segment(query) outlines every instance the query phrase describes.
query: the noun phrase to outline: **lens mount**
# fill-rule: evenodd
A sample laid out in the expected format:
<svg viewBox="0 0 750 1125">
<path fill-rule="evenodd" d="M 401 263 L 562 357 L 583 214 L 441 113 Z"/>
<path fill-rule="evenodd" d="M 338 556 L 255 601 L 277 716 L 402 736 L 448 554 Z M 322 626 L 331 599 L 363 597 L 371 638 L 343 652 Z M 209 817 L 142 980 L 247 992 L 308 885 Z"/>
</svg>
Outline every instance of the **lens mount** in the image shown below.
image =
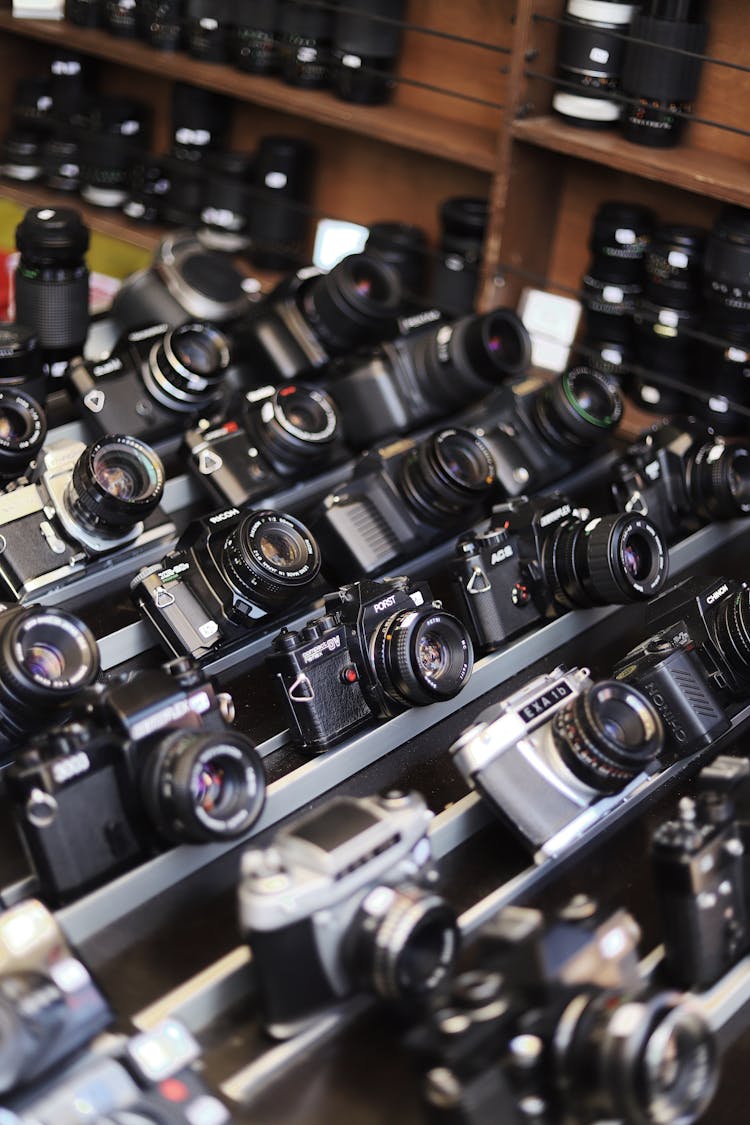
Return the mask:
<svg viewBox="0 0 750 1125">
<path fill-rule="evenodd" d="M 699 447 L 689 459 L 686 468 L 687 491 L 696 514 L 705 520 L 730 519 L 750 513 L 750 451 L 745 445 L 729 444 L 716 441 L 706 443 Z"/>
<path fill-rule="evenodd" d="M 327 448 L 336 439 L 339 429 L 339 416 L 332 399 L 326 392 L 315 387 L 299 384 L 280 387 L 260 408 L 258 422 L 259 439 L 272 459 L 276 459 L 293 467 L 323 456 Z"/>
<path fill-rule="evenodd" d="M 223 556 L 230 584 L 259 601 L 269 604 L 278 604 L 297 596 L 299 590 L 313 581 L 320 569 L 321 555 L 316 542 L 304 524 L 292 516 L 269 510 L 252 511 L 242 519 L 229 535 L 224 543 Z"/>
<path fill-rule="evenodd" d="M 616 793 L 641 772 L 660 752 L 663 746 L 663 728 L 658 712 L 647 698 L 629 685 L 618 681 L 602 681 L 584 690 L 552 717 L 552 735 L 554 743 L 565 765 L 578 780 L 600 793 Z"/>
<path fill-rule="evenodd" d="M 153 449 L 138 439 L 125 435 L 107 435 L 88 446 L 76 462 L 65 496 L 65 503 L 72 518 L 87 528 L 105 534 L 109 530 L 118 533 L 131 528 L 155 510 L 163 494 L 165 476 L 162 462 Z"/>
<path fill-rule="evenodd" d="M 389 697 L 401 704 L 422 706 L 453 699 L 469 681 L 473 667 L 473 648 L 467 629 L 459 619 L 441 609 L 430 608 L 402 611 L 381 622 L 373 634 L 371 642 L 371 658 L 380 686 Z"/>
<path fill-rule="evenodd" d="M 163 735 L 149 748 L 142 773 L 142 790 L 146 806 L 157 830 L 167 838 L 177 842 L 196 843 L 238 838 L 247 832 L 260 815 L 265 800 L 265 779 L 262 763 L 252 742 L 239 732 L 202 732 L 179 730 Z"/>
<path fill-rule="evenodd" d="M 10 610 L 0 616 L 0 680 L 7 691 L 24 702 L 41 704 L 67 699 L 95 681 L 99 671 L 99 650 L 93 634 L 81 620 L 68 612 L 31 606 L 24 609 Z"/>
<path fill-rule="evenodd" d="M 444 516 L 450 519 L 465 512 L 467 505 L 474 505 L 489 493 L 495 483 L 496 469 L 492 454 L 484 441 L 469 429 L 447 429 L 435 433 L 417 446 L 404 460 L 401 471 L 401 484 L 405 497 L 423 519 L 430 524 L 441 524 Z"/>
<path fill-rule="evenodd" d="M 162 340 L 153 345 L 148 362 L 143 369 L 143 381 L 151 396 L 168 410 L 184 413 L 193 413 L 211 402 L 230 364 L 230 351 L 226 337 L 217 328 L 197 322 L 191 322 L 167 332 Z"/>
<path fill-rule="evenodd" d="M 397 272 L 380 258 L 364 254 L 346 256 L 328 273 L 314 280 L 305 295 L 304 308 L 313 327 L 326 345 L 336 352 L 343 352 L 356 345 L 383 334 L 384 327 L 398 315 L 402 297 L 400 278 Z"/>
<path fill-rule="evenodd" d="M 622 417 L 623 405 L 618 390 L 606 376 L 588 367 L 578 366 L 565 373 L 546 388 L 537 399 L 535 415 L 545 438 L 556 447 L 568 450 L 586 448 L 597 442 L 614 429 Z"/>
<path fill-rule="evenodd" d="M 43 410 L 31 396 L 21 391 L 0 390 L 0 477 L 9 478 L 15 477 L 25 470 L 41 448 L 47 433 L 46 418 Z"/>
</svg>

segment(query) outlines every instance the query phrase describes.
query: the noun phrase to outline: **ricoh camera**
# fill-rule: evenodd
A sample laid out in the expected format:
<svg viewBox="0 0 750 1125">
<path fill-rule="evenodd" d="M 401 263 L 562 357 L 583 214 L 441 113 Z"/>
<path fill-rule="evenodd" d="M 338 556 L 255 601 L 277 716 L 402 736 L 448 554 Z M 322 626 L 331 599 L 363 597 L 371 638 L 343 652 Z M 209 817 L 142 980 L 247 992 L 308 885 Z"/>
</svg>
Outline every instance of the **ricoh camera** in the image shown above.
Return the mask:
<svg viewBox="0 0 750 1125">
<path fill-rule="evenodd" d="M 330 396 L 322 389 L 298 383 L 289 383 L 279 388 L 263 387 L 246 393 L 236 410 L 229 410 L 217 417 L 203 418 L 185 434 L 184 445 L 189 469 L 219 502 L 234 506 L 261 499 L 343 461 L 347 454 L 342 441 L 339 416 Z"/>
<path fill-rule="evenodd" d="M 92 1051 L 47 1081 L 5 1103 L 0 1109 L 0 1121 L 5 1125 L 80 1125 L 85 1120 L 99 1125 L 150 1125 L 157 1122 L 172 1125 L 230 1125 L 232 1118 L 226 1106 L 210 1091 L 199 1072 L 200 1049 L 195 1039 L 179 1021 L 168 1018 L 153 1028 L 127 1039 L 111 1036 L 96 1042 Z"/>
<path fill-rule="evenodd" d="M 292 516 L 266 509 L 230 508 L 190 523 L 177 545 L 159 564 L 141 569 L 131 583 L 131 592 L 143 615 L 149 620 L 170 652 L 199 659 L 218 654 L 234 641 L 245 640 L 258 623 L 265 627 L 305 599 L 313 603 L 323 584 L 315 582 L 321 563 L 319 547 L 306 527 Z"/>
<path fill-rule="evenodd" d="M 134 437 L 110 434 L 86 446 L 82 442 L 63 439 L 48 444 L 41 450 L 32 480 L 0 494 L 0 581 L 8 593 L 20 601 L 63 587 L 84 573 L 92 573 L 114 562 L 134 557 L 174 537 L 175 527 L 159 507 L 165 478 L 162 461 L 150 447 Z"/>
<path fill-rule="evenodd" d="M 469 680 L 473 666 L 473 649 L 465 625 L 434 601 L 426 583 L 414 584 L 400 577 L 349 584 L 325 599 L 323 616 L 309 621 L 301 631 L 281 631 L 266 662 L 280 684 L 293 741 L 306 751 L 321 752 L 373 718 L 387 719 L 412 706 L 422 706 L 455 698 Z"/>
<path fill-rule="evenodd" d="M 437 310 L 426 311 L 400 321 L 400 334 L 367 357 L 355 355 L 337 363 L 330 369 L 330 391 L 341 410 L 347 442 L 358 448 L 368 447 L 390 435 L 404 434 L 423 424 L 454 414 L 459 409 L 487 395 L 504 380 L 522 373 L 531 361 L 530 337 L 517 315 L 509 309 L 499 309 L 484 315 L 469 315 L 453 323 L 444 323 Z"/>
<path fill-rule="evenodd" d="M 342 578 L 380 573 L 398 560 L 408 559 L 446 539 L 446 533 L 463 530 L 487 510 L 495 484 L 495 467 L 487 444 L 471 430 L 449 427 L 420 440 L 402 439 L 362 455 L 348 484 L 324 498 L 319 518 L 313 524 L 329 566 Z"/>
<path fill-rule="evenodd" d="M 478 646 L 485 651 L 496 649 L 534 625 L 576 607 L 625 603 L 655 596 L 668 580 L 668 550 L 660 530 L 647 516 L 633 513 L 592 517 L 559 494 L 533 498 L 522 497 L 495 506 L 486 530 L 461 537 L 448 570 L 463 615 L 468 619 Z"/>
<path fill-rule="evenodd" d="M 0 1071 L 0 1096 L 36 1084 L 51 1070 L 86 1045 L 111 1022 L 112 1012 L 82 963 L 74 957 L 59 926 L 50 912 L 38 900 L 30 899 L 0 914 L 0 1009 L 3 1027 L 2 1067 Z"/>
<path fill-rule="evenodd" d="M 634 685 L 651 700 L 660 713 L 672 750 L 681 757 L 709 745 L 731 726 L 730 712 L 733 703 L 745 700 L 750 696 L 750 591 L 746 583 L 731 579 L 695 578 L 685 580 L 664 593 L 649 606 L 648 620 L 657 631 L 625 656 L 615 669 L 615 679 Z"/>
<path fill-rule="evenodd" d="M 327 273 L 313 267 L 306 267 L 284 279 L 234 334 L 234 353 L 240 362 L 261 373 L 259 381 L 297 379 L 326 367 L 334 357 L 395 334 L 402 297 L 399 274 L 379 257 L 358 254 L 345 257 Z"/>
<path fill-rule="evenodd" d="M 486 1125 L 494 1121 L 509 1125 L 589 1125 L 602 1121 L 642 1125 L 691 1125 L 702 1117 L 716 1090 L 719 1069 L 717 1045 L 707 1021 L 690 1000 L 676 992 L 656 989 L 642 974 L 638 963 L 639 926 L 622 908 L 605 917 L 587 897 L 578 894 L 546 926 L 539 910 L 508 906 L 480 929 L 475 946 L 477 967 L 456 977 L 448 994 L 439 994 L 428 1022 L 410 1035 L 410 1045 L 425 1072 L 424 1093 L 431 1125 Z"/>
<path fill-rule="evenodd" d="M 231 697 L 218 693 L 191 661 L 183 660 L 90 690 L 81 701 L 71 720 L 30 743 L 7 770 L 6 780 L 19 829 L 45 895 L 56 902 L 68 902 L 170 843 L 202 843 L 236 838 L 246 833 L 262 811 L 265 790 L 264 773 L 258 753 L 247 737 L 228 728 L 233 712 Z"/>
<path fill-rule="evenodd" d="M 433 888 L 436 878 L 427 829 L 432 816 L 420 794 L 391 791 L 378 798 L 336 797 L 277 833 L 270 848 L 247 851 L 243 857 L 239 894 L 240 923 L 256 964 L 261 1018 L 267 1030 L 277 1038 L 288 1038 L 333 1003 L 364 990 L 386 1000 L 414 1004 L 440 986 L 452 969 L 459 941 L 454 912 Z"/>
<path fill-rule="evenodd" d="M 731 443 L 712 434 L 706 427 L 696 423 L 680 426 L 665 422 L 644 434 L 626 453 L 617 466 L 611 488 L 619 510 L 648 514 L 654 519 L 670 543 L 707 523 L 744 516 L 750 513 L 750 450 L 740 442 Z"/>
<path fill-rule="evenodd" d="M 190 322 L 173 329 L 159 323 L 125 333 L 106 359 L 87 361 L 79 357 L 70 362 L 69 373 L 71 387 L 83 406 L 85 421 L 98 433 L 125 432 L 149 442 L 159 443 L 182 433 L 187 424 L 202 412 L 218 407 L 222 399 L 224 381 L 230 365 L 230 348 L 227 338 L 219 329 L 206 323 Z"/>
<path fill-rule="evenodd" d="M 631 684 L 612 680 L 593 682 L 587 669 L 557 669 L 539 676 L 501 702 L 486 709 L 449 749 L 455 764 L 466 780 L 541 858 L 558 855 L 637 790 L 647 777 L 658 768 L 658 758 L 663 746 L 663 727 L 656 707 Z"/>
</svg>

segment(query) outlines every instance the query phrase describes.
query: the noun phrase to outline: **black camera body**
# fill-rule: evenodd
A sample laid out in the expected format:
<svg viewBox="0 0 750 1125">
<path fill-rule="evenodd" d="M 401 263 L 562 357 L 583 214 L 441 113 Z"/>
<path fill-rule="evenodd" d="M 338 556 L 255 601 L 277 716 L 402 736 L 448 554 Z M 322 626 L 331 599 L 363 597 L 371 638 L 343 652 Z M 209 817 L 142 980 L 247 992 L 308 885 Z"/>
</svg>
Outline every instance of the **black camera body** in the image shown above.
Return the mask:
<svg viewBox="0 0 750 1125">
<path fill-rule="evenodd" d="M 345 460 L 348 453 L 341 439 L 338 412 L 326 392 L 313 386 L 290 383 L 279 388 L 264 387 L 246 392 L 242 399 L 219 416 L 203 419 L 185 433 L 184 444 L 189 469 L 219 502 L 234 506 L 258 500 Z"/>
<path fill-rule="evenodd" d="M 712 521 L 750 514 L 750 451 L 740 443 L 730 443 L 714 435 L 702 424 L 689 422 L 684 426 L 665 423 L 651 429 L 629 448 L 617 466 L 612 491 L 619 510 L 646 513 L 653 518 L 670 543 Z"/>
<path fill-rule="evenodd" d="M 209 324 L 190 322 L 173 329 L 161 322 L 124 333 L 108 357 L 97 361 L 87 361 L 80 357 L 71 362 L 69 372 L 71 387 L 85 409 L 85 419 L 98 433 L 125 432 L 151 442 L 159 442 L 182 433 L 188 423 L 201 411 L 218 408 L 222 400 L 221 383 L 230 365 L 229 343 L 221 332 Z"/>
<path fill-rule="evenodd" d="M 266 659 L 269 669 L 275 673 L 281 688 L 294 742 L 309 752 L 322 752 L 373 718 L 388 719 L 412 705 L 424 705 L 452 698 L 468 683 L 473 667 L 473 646 L 463 625 L 434 601 L 426 583 L 413 584 L 403 577 L 375 581 L 367 580 L 350 584 L 325 599 L 323 616 L 308 622 L 300 632 L 283 631 L 275 640 L 273 654 Z"/>
<path fill-rule="evenodd" d="M 320 516 L 314 523 L 329 566 L 342 579 L 380 573 L 398 561 L 409 559 L 445 539 L 446 533 L 462 531 L 484 512 L 493 494 L 496 473 L 488 445 L 469 429 L 447 428 L 420 439 L 403 438 L 364 454 L 357 463 L 349 483 L 324 499 Z"/>
<path fill-rule="evenodd" d="M 320 566 L 320 550 L 307 528 L 292 516 L 255 508 L 229 508 L 191 522 L 174 549 L 157 565 L 142 569 L 131 582 L 131 592 L 143 615 L 149 620 L 170 652 L 178 656 L 188 655 L 198 660 L 216 655 L 232 642 L 248 638 L 256 624 L 269 624 L 274 609 L 283 615 L 304 599 L 310 603 L 322 592 L 322 584 L 315 582 Z"/>
<path fill-rule="evenodd" d="M 228 724 L 233 712 L 230 698 L 215 691 L 210 681 L 189 661 L 183 660 L 84 692 L 72 721 L 33 741 L 8 769 L 6 779 L 20 832 L 46 895 L 57 902 L 68 902 L 126 869 L 168 843 L 231 839 L 245 833 L 260 813 L 265 790 L 262 766 L 252 744 L 243 736 L 230 731 Z"/>
<path fill-rule="evenodd" d="M 696 577 L 685 580 L 666 592 L 649 607 L 649 620 L 659 630 L 630 652 L 615 668 L 614 678 L 632 683 L 650 699 L 660 713 L 672 750 L 681 757 L 709 745 L 732 726 L 727 709 L 733 700 L 745 699 L 750 693 L 750 591 L 746 583 L 731 579 L 709 579 Z"/>
<path fill-rule="evenodd" d="M 636 514 L 596 517 L 577 509 L 561 493 L 532 498 L 520 497 L 495 506 L 487 530 L 461 538 L 448 571 L 462 609 L 470 623 L 479 647 L 488 651 L 499 647 L 531 627 L 576 606 L 625 602 L 653 596 L 666 583 L 669 553 L 657 527 L 647 517 Z"/>
</svg>

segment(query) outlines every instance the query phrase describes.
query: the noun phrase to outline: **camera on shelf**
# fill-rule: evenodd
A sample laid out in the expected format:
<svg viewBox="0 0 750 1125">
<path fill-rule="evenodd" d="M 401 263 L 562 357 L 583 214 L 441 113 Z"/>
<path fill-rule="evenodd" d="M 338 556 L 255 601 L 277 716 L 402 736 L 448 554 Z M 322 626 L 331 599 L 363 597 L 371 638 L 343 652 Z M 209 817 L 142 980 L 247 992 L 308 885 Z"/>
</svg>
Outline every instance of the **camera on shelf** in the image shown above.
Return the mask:
<svg viewBox="0 0 750 1125">
<path fill-rule="evenodd" d="M 163 323 L 128 332 L 105 359 L 91 362 L 77 357 L 69 367 L 71 387 L 85 409 L 85 420 L 101 434 L 123 429 L 135 436 L 151 441 L 160 441 L 182 433 L 187 424 L 202 412 L 220 406 L 223 382 L 230 364 L 230 351 L 227 339 L 219 329 L 207 324 L 191 322 L 170 330 Z"/>
<path fill-rule="evenodd" d="M 449 750 L 459 771 L 529 847 L 542 856 L 558 855 L 625 800 L 658 768 L 658 758 L 663 746 L 663 726 L 654 703 L 630 684 L 613 680 L 593 681 L 587 669 L 557 669 L 536 678 L 501 702 L 486 708 Z"/>
<path fill-rule="evenodd" d="M 94 688 L 78 704 L 70 721 L 31 742 L 8 769 L 5 777 L 19 827 L 44 893 L 56 902 L 67 902 L 127 869 L 159 848 L 159 843 L 201 843 L 234 839 L 246 833 L 257 819 L 264 804 L 265 784 L 262 764 L 250 739 L 228 728 L 234 712 L 231 697 L 217 692 L 196 666 L 184 659 Z"/>
<path fill-rule="evenodd" d="M 240 924 L 251 948 L 257 974 L 261 1018 L 267 1030 L 277 1038 L 287 1038 L 332 1004 L 358 991 L 370 991 L 382 999 L 415 1003 L 441 985 L 452 968 L 459 940 L 454 912 L 432 887 L 436 879 L 427 829 L 432 816 L 420 794 L 391 791 L 378 798 L 336 797 L 277 833 L 270 848 L 247 851 L 243 857 L 239 894 Z"/>
<path fill-rule="evenodd" d="M 292 516 L 271 510 L 230 508 L 190 523 L 177 545 L 158 565 L 142 569 L 131 582 L 133 597 L 170 652 L 199 658 L 216 655 L 235 640 L 246 640 L 257 623 L 267 628 L 275 619 L 286 614 L 304 600 L 311 604 L 320 593 L 320 584 L 315 583 L 321 564 L 319 547 L 306 527 Z"/>
<path fill-rule="evenodd" d="M 531 350 L 528 334 L 519 317 L 509 309 L 498 309 L 485 315 L 470 315 L 450 324 L 444 323 L 437 310 L 429 310 L 399 321 L 400 334 L 394 341 L 383 344 L 369 357 L 354 356 L 335 363 L 330 372 L 330 391 L 342 413 L 347 441 L 359 448 L 367 447 L 389 435 L 405 433 L 480 399 L 504 380 L 522 373 L 530 362 Z"/>
<path fill-rule="evenodd" d="M 281 631 L 266 665 L 278 676 L 294 742 L 306 751 L 321 752 L 373 718 L 387 719 L 410 707 L 452 700 L 468 682 L 473 668 L 473 649 L 467 630 L 457 618 L 443 610 L 424 583 L 414 584 L 401 576 L 376 582 L 368 580 L 348 585 L 325 599 L 323 616 L 310 621 L 300 632 Z"/>
<path fill-rule="evenodd" d="M 410 1044 L 426 1073 L 424 1091 L 431 1122 L 449 1125 L 486 1125 L 491 1121 L 560 1123 L 626 1122 L 630 1125 L 653 1125 L 657 1122 L 690 1125 L 699 1119 L 714 1095 L 718 1077 L 718 1051 L 710 1026 L 694 1004 L 680 993 L 656 990 L 640 972 L 637 952 L 640 930 L 632 915 L 621 909 L 605 917 L 591 900 L 578 894 L 546 927 L 540 911 L 523 907 L 506 907 L 480 930 L 476 944 L 478 967 L 456 977 L 448 994 L 440 994 L 427 1023 L 410 1035 Z"/>
<path fill-rule="evenodd" d="M 339 415 L 329 395 L 321 389 L 304 384 L 290 383 L 279 388 L 263 387 L 246 393 L 234 410 L 230 407 L 221 416 L 201 419 L 195 427 L 186 432 L 184 442 L 189 468 L 218 501 L 232 505 L 255 501 L 342 461 L 346 458 L 346 450 L 341 439 Z"/>
<path fill-rule="evenodd" d="M 207 1087 L 199 1071 L 200 1046 L 184 1026 L 176 1020 L 168 1018 L 149 1030 L 127 1039 L 111 1036 L 99 1041 L 88 1055 L 55 1075 L 54 1081 L 35 1087 L 6 1103 L 0 1115 L 5 1125 L 45 1125 L 52 1122 L 70 1125 L 88 1118 L 104 1125 L 126 1125 L 169 1121 L 171 1125 L 230 1125 L 232 1118 L 228 1109 Z"/>
<path fill-rule="evenodd" d="M 659 529 L 647 516 L 634 513 L 590 517 L 586 510 L 577 510 L 561 493 L 533 498 L 521 497 L 495 506 L 487 529 L 461 538 L 449 567 L 452 584 L 479 646 L 484 650 L 496 649 L 534 625 L 577 607 L 624 603 L 653 597 L 664 587 L 668 574 L 668 549 Z"/>
<path fill-rule="evenodd" d="M 344 257 L 328 274 L 314 267 L 305 267 L 281 282 L 251 316 L 236 331 L 236 352 L 238 360 L 259 373 L 258 382 L 279 379 L 296 379 L 326 366 L 332 358 L 395 334 L 402 296 L 399 274 L 378 257 L 359 254 Z"/>
<path fill-rule="evenodd" d="M 746 700 L 750 695 L 750 591 L 746 583 L 731 579 L 697 577 L 685 580 L 660 596 L 649 608 L 648 621 L 658 631 L 632 650 L 615 667 L 616 680 L 634 685 L 651 700 L 660 713 L 672 748 L 682 757 L 710 744 L 731 726 L 729 714 L 732 702 Z"/>
<path fill-rule="evenodd" d="M 325 499 L 314 529 L 320 538 L 327 562 L 342 578 L 380 573 L 397 560 L 407 559 L 445 539 L 446 533 L 462 530 L 487 509 L 495 481 L 495 468 L 488 444 L 469 429 L 448 428 L 420 440 L 403 439 L 367 453 L 359 460 L 349 483 Z"/>
<path fill-rule="evenodd" d="M 729 443 L 713 434 L 704 425 L 688 422 L 685 426 L 666 422 L 648 431 L 628 449 L 615 468 L 612 490 L 617 506 L 624 511 L 645 513 L 653 518 L 670 543 L 710 522 L 750 515 L 750 449 L 740 442 Z"/>
<path fill-rule="evenodd" d="M 164 468 L 154 450 L 136 438 L 117 434 L 101 438 L 87 446 L 78 441 L 62 439 L 45 446 L 39 454 L 32 481 L 0 493 L 0 526 L 3 550 L 0 554 L 0 580 L 8 592 L 19 601 L 28 601 L 32 596 L 67 585 L 81 575 L 143 553 L 147 549 L 172 539 L 176 529 L 159 507 L 164 487 Z"/>
<path fill-rule="evenodd" d="M 5 1095 L 20 1087 L 27 1088 L 68 1057 L 83 1048 L 112 1021 L 112 1012 L 83 964 L 73 956 L 61 929 L 50 912 L 38 901 L 31 899 L 5 911 L 0 917 L 0 1006 L 3 1022 L 3 1065 L 0 1071 L 0 1094 Z"/>
</svg>

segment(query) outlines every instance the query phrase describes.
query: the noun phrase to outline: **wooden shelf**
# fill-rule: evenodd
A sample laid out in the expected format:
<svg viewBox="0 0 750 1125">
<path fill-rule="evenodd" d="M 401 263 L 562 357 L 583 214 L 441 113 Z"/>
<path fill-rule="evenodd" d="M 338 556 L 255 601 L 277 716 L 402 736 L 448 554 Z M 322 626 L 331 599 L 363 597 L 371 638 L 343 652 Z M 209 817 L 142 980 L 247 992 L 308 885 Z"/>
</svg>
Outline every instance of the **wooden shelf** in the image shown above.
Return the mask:
<svg viewBox="0 0 750 1125">
<path fill-rule="evenodd" d="M 673 149 L 653 149 L 628 142 L 615 132 L 590 130 L 569 126 L 551 115 L 515 120 L 511 126 L 514 139 L 543 148 L 597 163 L 611 168 L 723 201 L 750 206 L 750 177 L 746 163 L 727 155 L 684 145 Z"/>
<path fill-rule="evenodd" d="M 163 52 L 142 43 L 115 37 L 104 31 L 81 28 L 66 21 L 17 20 L 5 9 L 0 12 L 0 30 L 108 60 L 116 64 L 176 81 L 183 81 L 228 95 L 234 98 L 303 117 L 334 127 L 486 172 L 494 172 L 497 161 L 497 132 L 463 122 L 451 120 L 397 105 L 360 106 L 341 101 L 329 92 L 306 90 L 287 85 L 278 79 L 246 75 L 230 66 L 197 61 L 182 53 Z"/>
</svg>

